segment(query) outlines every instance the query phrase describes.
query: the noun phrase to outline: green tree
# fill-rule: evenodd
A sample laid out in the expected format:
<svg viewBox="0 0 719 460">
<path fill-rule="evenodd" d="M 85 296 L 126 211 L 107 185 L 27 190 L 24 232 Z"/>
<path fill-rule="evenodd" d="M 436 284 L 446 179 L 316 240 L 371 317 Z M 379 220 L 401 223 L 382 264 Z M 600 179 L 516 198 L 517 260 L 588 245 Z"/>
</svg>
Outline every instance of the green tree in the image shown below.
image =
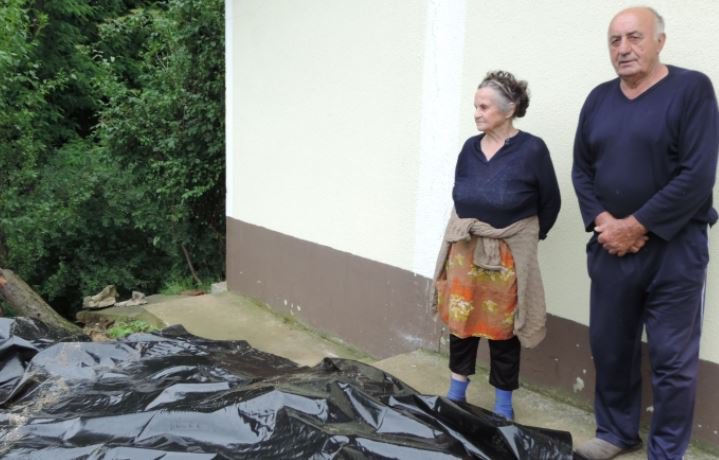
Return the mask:
<svg viewBox="0 0 719 460">
<path fill-rule="evenodd" d="M 224 87 L 223 6 L 221 1 L 122 1 L 58 0 L 48 1 L 6 0 L 0 8 L 5 26 L 0 35 L 0 263 L 20 274 L 59 310 L 70 316 L 83 297 L 112 282 L 126 293 L 133 289 L 154 291 L 171 279 L 189 275 L 187 257 L 192 261 L 202 280 L 221 279 L 224 267 Z"/>
<path fill-rule="evenodd" d="M 102 113 L 98 130 L 103 146 L 144 184 L 151 184 L 151 194 L 161 221 L 144 214 L 142 222 L 153 235 L 153 243 L 175 259 L 173 271 L 177 274 L 186 270 L 186 260 L 190 258 L 199 273 L 209 276 L 224 273 L 224 251 L 224 206 L 225 184 L 224 171 L 224 33 L 223 2 L 218 0 L 175 0 L 167 2 L 167 9 L 139 9 L 102 27 L 99 51 L 102 55 L 107 77 L 104 82 L 108 103 Z M 127 42 L 143 44 L 138 47 L 126 46 Z"/>
</svg>

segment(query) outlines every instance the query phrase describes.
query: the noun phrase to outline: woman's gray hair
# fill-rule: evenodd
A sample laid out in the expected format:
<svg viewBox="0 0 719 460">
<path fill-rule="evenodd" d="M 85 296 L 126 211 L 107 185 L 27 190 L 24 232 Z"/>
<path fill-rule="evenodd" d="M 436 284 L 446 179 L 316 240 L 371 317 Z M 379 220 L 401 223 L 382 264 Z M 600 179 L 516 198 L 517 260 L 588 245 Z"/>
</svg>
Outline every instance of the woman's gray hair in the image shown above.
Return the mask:
<svg viewBox="0 0 719 460">
<path fill-rule="evenodd" d="M 499 96 L 498 101 L 500 108 L 504 113 L 508 113 L 514 108 L 513 118 L 519 118 L 525 115 L 529 102 L 529 96 L 527 88 L 527 82 L 517 80 L 511 73 L 504 71 L 493 71 L 488 73 L 482 82 L 478 85 L 478 89 L 486 87 L 491 87 Z"/>
</svg>

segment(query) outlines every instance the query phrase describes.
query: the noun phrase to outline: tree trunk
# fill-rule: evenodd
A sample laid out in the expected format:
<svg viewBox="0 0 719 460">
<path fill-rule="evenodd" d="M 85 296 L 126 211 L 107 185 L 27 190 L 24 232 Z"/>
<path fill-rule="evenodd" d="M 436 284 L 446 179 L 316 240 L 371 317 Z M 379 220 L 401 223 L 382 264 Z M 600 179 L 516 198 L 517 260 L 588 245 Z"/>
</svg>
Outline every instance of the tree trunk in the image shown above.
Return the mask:
<svg viewBox="0 0 719 460">
<path fill-rule="evenodd" d="M 0 268 L 0 297 L 8 303 L 20 316 L 37 319 L 49 325 L 53 325 L 65 330 L 72 335 L 82 333 L 82 329 L 64 318 L 60 315 L 49 305 L 29 286 L 18 276 L 10 270 Z"/>
<path fill-rule="evenodd" d="M 0 267 L 2 267 L 5 263 L 5 262 L 7 255 L 7 250 L 4 243 L 4 237 L 1 231 L 0 232 Z"/>
</svg>

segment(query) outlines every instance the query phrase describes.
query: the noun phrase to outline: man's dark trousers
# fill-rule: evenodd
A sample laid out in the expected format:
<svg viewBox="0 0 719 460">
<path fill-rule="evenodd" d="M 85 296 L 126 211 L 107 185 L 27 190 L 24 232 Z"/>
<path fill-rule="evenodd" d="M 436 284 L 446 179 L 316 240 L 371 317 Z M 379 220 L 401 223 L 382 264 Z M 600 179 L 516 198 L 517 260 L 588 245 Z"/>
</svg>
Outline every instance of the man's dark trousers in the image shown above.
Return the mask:
<svg viewBox="0 0 719 460">
<path fill-rule="evenodd" d="M 652 372 L 653 410 L 648 451 L 650 459 L 681 458 L 690 440 L 696 391 L 705 278 L 708 261 L 707 224 L 691 222 L 669 242 L 653 235 L 638 253 L 619 257 L 609 254 L 593 236 L 587 246 L 589 275 L 591 279 L 590 342 L 597 372 L 595 406 L 598 437 L 626 449 L 639 442 L 638 431 L 641 411 L 640 354 L 642 326 L 646 327 Z"/>
</svg>

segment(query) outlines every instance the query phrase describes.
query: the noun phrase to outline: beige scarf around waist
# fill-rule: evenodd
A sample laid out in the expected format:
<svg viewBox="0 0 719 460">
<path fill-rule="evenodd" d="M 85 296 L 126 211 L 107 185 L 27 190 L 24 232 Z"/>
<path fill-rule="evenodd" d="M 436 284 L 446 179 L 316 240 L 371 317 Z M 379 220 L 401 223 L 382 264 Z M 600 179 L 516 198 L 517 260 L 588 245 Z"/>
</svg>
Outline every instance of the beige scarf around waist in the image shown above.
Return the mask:
<svg viewBox="0 0 719 460">
<path fill-rule="evenodd" d="M 534 216 L 520 220 L 506 227 L 498 229 L 476 219 L 460 219 L 453 208 L 438 256 L 433 282 L 432 297 L 432 305 L 436 312 L 437 297 L 436 282 L 443 273 L 451 243 L 468 240 L 475 236 L 479 237 L 474 254 L 474 265 L 489 270 L 500 270 L 499 240 L 504 240 L 510 248 L 514 261 L 517 278 L 517 305 L 514 321 L 514 333 L 524 347 L 531 348 L 536 346 L 544 339 L 546 332 L 546 308 L 543 285 L 538 260 L 538 245 L 539 225 L 538 218 Z"/>
</svg>

